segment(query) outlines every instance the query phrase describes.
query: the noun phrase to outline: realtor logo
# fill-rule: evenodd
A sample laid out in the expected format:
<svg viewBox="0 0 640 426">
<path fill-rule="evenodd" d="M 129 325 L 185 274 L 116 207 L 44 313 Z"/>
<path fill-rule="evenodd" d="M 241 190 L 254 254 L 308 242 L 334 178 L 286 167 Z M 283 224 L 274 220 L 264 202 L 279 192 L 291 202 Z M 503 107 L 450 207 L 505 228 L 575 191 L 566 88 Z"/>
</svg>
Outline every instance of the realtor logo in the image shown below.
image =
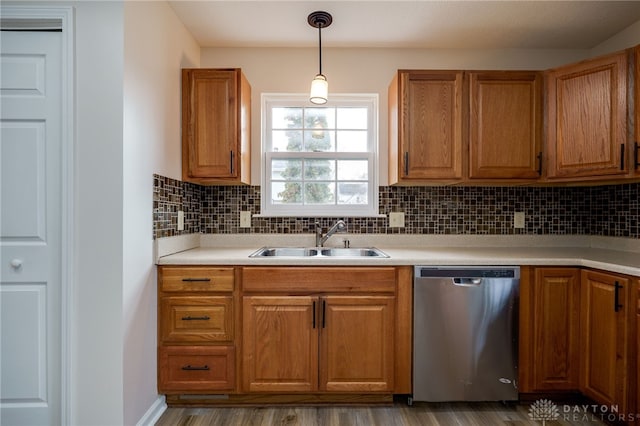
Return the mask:
<svg viewBox="0 0 640 426">
<path fill-rule="evenodd" d="M 560 417 L 560 413 L 556 404 L 549 400 L 545 399 L 541 399 L 534 402 L 529 409 L 529 413 L 528 414 L 530 419 L 536 421 L 542 421 L 542 425 L 546 425 L 546 421 L 552 421 L 556 420 Z"/>
</svg>

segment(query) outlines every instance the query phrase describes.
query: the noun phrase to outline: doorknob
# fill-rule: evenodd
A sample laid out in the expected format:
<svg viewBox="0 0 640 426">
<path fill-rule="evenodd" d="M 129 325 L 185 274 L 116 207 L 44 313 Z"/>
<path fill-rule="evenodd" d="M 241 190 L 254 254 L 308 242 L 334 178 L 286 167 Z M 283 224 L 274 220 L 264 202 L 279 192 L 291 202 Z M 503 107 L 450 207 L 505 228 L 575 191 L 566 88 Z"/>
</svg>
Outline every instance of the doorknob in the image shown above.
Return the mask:
<svg viewBox="0 0 640 426">
<path fill-rule="evenodd" d="M 10 262 L 11 267 L 15 270 L 17 270 L 21 268 L 22 264 L 22 260 L 20 259 L 12 259 Z"/>
</svg>

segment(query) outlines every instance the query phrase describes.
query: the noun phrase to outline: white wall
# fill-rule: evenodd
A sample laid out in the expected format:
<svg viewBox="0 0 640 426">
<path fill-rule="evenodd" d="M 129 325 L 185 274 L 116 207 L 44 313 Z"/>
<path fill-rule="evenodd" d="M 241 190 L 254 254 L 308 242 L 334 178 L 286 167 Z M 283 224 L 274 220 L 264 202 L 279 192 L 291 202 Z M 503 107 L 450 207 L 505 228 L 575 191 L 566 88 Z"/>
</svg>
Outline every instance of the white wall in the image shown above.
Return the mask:
<svg viewBox="0 0 640 426">
<path fill-rule="evenodd" d="M 597 56 L 625 49 L 640 44 L 640 21 L 638 21 L 591 50 L 591 56 Z"/>
<path fill-rule="evenodd" d="M 199 67 L 200 59 L 199 47 L 166 2 L 128 2 L 124 5 L 124 41 L 124 126 L 123 171 L 124 175 L 123 204 L 123 345 L 124 425 L 135 425 L 158 398 L 156 376 L 157 324 L 156 270 L 153 253 L 153 173 L 181 180 L 181 67 Z"/>
<path fill-rule="evenodd" d="M 73 4 L 76 8 L 76 78 L 75 215 L 76 219 L 75 236 L 75 273 L 72 327 L 71 389 L 72 394 L 70 420 L 75 425 L 123 425 L 123 350 L 122 343 L 123 323 L 122 288 L 123 266 L 123 143 L 123 5 L 118 2 L 79 2 Z"/>
<path fill-rule="evenodd" d="M 379 142 L 380 162 L 379 185 L 387 185 L 387 92 L 389 83 L 397 69 L 545 69 L 580 60 L 589 56 L 589 50 L 467 50 L 459 49 L 445 50 L 423 49 L 348 49 L 328 48 L 323 50 L 323 73 L 328 77 L 330 93 L 349 93 L 362 92 L 379 94 Z M 306 93 L 318 67 L 318 53 L 316 48 L 244 48 L 240 49 L 222 48 L 202 48 L 202 67 L 241 67 L 252 87 L 252 184 L 260 185 L 260 113 L 261 109 L 260 98 L 262 93 Z"/>
</svg>

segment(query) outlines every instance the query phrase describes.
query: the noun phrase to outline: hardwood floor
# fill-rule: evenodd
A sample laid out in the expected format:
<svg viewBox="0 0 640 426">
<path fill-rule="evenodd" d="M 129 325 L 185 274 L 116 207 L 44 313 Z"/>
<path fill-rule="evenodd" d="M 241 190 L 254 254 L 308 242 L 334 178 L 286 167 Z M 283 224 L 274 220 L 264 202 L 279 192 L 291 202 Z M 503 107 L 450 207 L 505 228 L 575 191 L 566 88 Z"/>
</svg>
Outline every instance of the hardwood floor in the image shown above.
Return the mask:
<svg viewBox="0 0 640 426">
<path fill-rule="evenodd" d="M 168 408 L 155 426 L 269 426 L 273 425 L 294 426 L 415 426 L 458 426 L 541 425 L 542 421 L 533 421 L 529 416 L 530 404 L 474 403 L 416 403 L 410 407 L 400 402 L 390 406 L 363 407 L 359 406 L 317 407 L 260 407 L 238 408 Z M 559 406 L 559 419 L 554 421 L 547 421 L 545 425 L 587 425 L 591 426 L 604 425 L 597 417 L 581 414 L 565 414 Z"/>
</svg>

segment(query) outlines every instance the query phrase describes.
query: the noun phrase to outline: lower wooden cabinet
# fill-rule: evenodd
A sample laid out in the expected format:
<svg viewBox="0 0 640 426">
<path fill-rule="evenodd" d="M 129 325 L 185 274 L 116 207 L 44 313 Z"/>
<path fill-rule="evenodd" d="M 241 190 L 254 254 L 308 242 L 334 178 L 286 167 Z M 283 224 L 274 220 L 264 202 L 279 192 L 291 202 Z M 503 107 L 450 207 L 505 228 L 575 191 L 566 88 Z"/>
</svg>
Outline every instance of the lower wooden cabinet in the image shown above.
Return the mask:
<svg viewBox="0 0 640 426">
<path fill-rule="evenodd" d="M 583 394 L 601 404 L 618 407 L 621 413 L 626 413 L 628 406 L 627 402 L 630 380 L 629 374 L 630 368 L 630 337 L 628 333 L 630 324 L 629 315 L 629 300 L 631 279 L 614 274 L 588 270 L 582 271 L 581 330 L 581 372 L 580 389 Z"/>
<path fill-rule="evenodd" d="M 159 349 L 159 380 L 158 387 L 165 392 L 181 392 L 185 393 L 223 391 L 232 391 L 235 386 L 235 351 L 233 346 L 167 346 Z"/>
<path fill-rule="evenodd" d="M 580 270 L 576 268 L 563 268 L 553 267 L 537 268 L 523 267 L 521 272 L 520 333 L 520 391 L 526 393 L 552 391 L 577 391 L 579 387 L 579 359 Z"/>
<path fill-rule="evenodd" d="M 243 301 L 243 390 L 250 392 L 310 392 L 317 389 L 318 373 L 317 365 L 318 353 L 317 298 L 308 296 L 244 296 Z"/>
<path fill-rule="evenodd" d="M 551 394 L 559 392 L 579 392 L 595 403 L 609 407 L 616 407 L 619 413 L 635 413 L 640 406 L 638 387 L 640 380 L 640 367 L 638 357 L 640 353 L 640 292 L 638 280 L 628 276 L 591 269 L 551 267 L 526 267 L 521 268 L 520 331 L 520 393 Z"/>
<path fill-rule="evenodd" d="M 394 382 L 394 296 L 244 296 L 243 301 L 243 389 L 250 392 L 392 392 Z"/>
<path fill-rule="evenodd" d="M 411 394 L 411 337 L 413 269 L 409 267 L 249 267 L 159 266 L 158 271 L 158 391 L 166 395 L 168 404 L 183 404 L 185 393 L 194 404 L 215 404 L 207 395 L 226 394 L 218 403 L 302 402 L 359 401 L 390 402 L 394 394 Z"/>
<path fill-rule="evenodd" d="M 202 394 L 235 392 L 237 388 L 236 384 L 237 354 L 235 340 L 237 326 L 235 300 L 235 268 L 228 267 L 174 266 L 160 266 L 158 270 L 158 392 L 165 394 Z"/>
<path fill-rule="evenodd" d="M 320 324 L 320 357 L 319 361 L 320 377 L 320 390 L 341 392 L 350 391 L 373 392 L 394 391 L 394 342 L 395 296 L 327 296 L 321 298 L 322 308 Z"/>
<path fill-rule="evenodd" d="M 397 290 L 397 268 L 295 268 L 243 268 L 242 387 L 245 392 L 368 393 L 410 393 L 410 333 L 399 332 L 397 328 L 410 329 L 410 267 L 401 290 Z M 399 299 L 407 307 L 401 315 L 397 315 Z"/>
</svg>

